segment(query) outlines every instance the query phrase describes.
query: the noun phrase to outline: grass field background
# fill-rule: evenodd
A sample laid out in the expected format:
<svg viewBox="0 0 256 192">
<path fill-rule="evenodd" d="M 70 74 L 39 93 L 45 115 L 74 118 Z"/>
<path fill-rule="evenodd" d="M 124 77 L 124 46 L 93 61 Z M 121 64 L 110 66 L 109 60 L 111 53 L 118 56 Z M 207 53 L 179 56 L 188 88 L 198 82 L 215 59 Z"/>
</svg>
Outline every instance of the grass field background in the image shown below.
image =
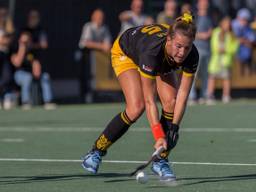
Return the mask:
<svg viewBox="0 0 256 192">
<path fill-rule="evenodd" d="M 153 138 L 144 115 L 130 128 L 129 132 L 110 149 L 101 166 L 98 175 L 91 175 L 85 172 L 81 167 L 80 157 L 88 151 L 96 138 L 104 128 L 105 124 L 115 115 L 124 109 L 124 105 L 119 103 L 111 104 L 81 105 L 73 105 L 59 106 L 57 110 L 51 111 L 46 111 L 39 107 L 28 111 L 17 109 L 9 111 L 0 111 L 0 192 L 50 192 L 54 191 L 61 192 L 94 192 L 107 191 L 111 192 L 146 191 L 211 192 L 255 192 L 256 184 L 256 100 L 239 100 L 226 105 L 220 104 L 213 106 L 196 105 L 188 107 L 182 123 L 179 143 L 170 156 L 173 163 L 173 168 L 177 176 L 177 181 L 175 186 L 160 183 L 157 177 L 151 174 L 150 168 L 145 169 L 151 180 L 146 184 L 138 184 L 133 177 L 126 176 L 137 166 L 148 159 L 152 152 Z"/>
</svg>

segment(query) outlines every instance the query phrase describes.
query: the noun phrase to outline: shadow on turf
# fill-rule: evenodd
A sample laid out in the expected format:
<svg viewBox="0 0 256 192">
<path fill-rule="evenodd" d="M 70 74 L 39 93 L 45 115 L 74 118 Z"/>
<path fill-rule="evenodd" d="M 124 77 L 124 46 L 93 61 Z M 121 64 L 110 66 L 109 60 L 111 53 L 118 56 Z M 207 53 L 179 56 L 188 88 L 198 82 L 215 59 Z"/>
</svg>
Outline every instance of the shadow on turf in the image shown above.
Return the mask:
<svg viewBox="0 0 256 192">
<path fill-rule="evenodd" d="M 62 181 L 84 179 L 89 178 L 87 179 L 98 178 L 105 178 L 112 179 L 104 182 L 107 183 L 124 182 L 128 181 L 133 180 L 135 180 L 128 175 L 130 174 L 118 173 L 102 173 L 100 174 L 94 175 L 84 174 L 62 175 L 30 176 L 8 176 L 0 177 L 0 185 L 8 185 L 21 184 L 28 183 L 41 182 Z M 177 179 L 178 185 L 179 186 L 184 186 L 200 184 L 205 183 L 224 182 L 228 181 L 249 180 L 256 180 L 256 174 L 249 174 L 245 175 L 224 176 L 216 177 L 195 177 L 179 178 Z M 151 186 L 148 188 L 159 188 L 170 187 L 167 185 L 162 185 L 158 186 Z M 185 182 L 188 181 L 188 183 Z"/>
<path fill-rule="evenodd" d="M 123 177 L 127 179 L 117 179 L 121 181 L 130 180 L 129 176 L 128 174 L 118 173 L 101 173 L 96 175 L 87 174 L 67 175 L 52 175 L 32 176 L 8 176 L 0 177 L 0 185 L 22 184 L 27 183 L 42 182 L 61 181 L 74 180 L 90 178 L 90 179 L 95 178 L 117 178 Z"/>
<path fill-rule="evenodd" d="M 256 174 L 248 174 L 246 175 L 239 175 L 229 176 L 211 177 L 194 177 L 182 178 L 178 178 L 176 182 L 178 184 L 176 185 L 168 185 L 168 183 L 166 183 L 162 185 L 153 186 L 147 187 L 150 188 L 166 188 L 172 186 L 186 186 L 200 184 L 207 183 L 224 182 L 236 181 L 243 180 L 256 180 Z M 197 181 L 191 182 L 189 182 L 194 180 L 198 180 Z M 190 181 L 188 182 L 186 184 L 186 181 Z"/>
<path fill-rule="evenodd" d="M 200 180 L 194 182 L 182 184 L 185 185 L 192 185 L 206 183 L 223 182 L 229 181 L 246 180 L 255 180 L 256 178 L 256 174 L 248 174 L 246 175 L 239 175 L 229 176 L 213 177 L 200 177 L 184 178 L 183 178 L 178 179 L 182 181 L 186 180 L 190 181 L 191 180 Z"/>
</svg>

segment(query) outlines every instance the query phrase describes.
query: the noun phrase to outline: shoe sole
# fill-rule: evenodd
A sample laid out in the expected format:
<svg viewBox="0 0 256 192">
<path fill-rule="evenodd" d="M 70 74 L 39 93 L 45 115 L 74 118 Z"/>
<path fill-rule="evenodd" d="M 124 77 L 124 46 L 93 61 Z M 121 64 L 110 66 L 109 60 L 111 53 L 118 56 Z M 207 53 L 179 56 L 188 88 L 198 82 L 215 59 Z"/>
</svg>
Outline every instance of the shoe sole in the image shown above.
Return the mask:
<svg viewBox="0 0 256 192">
<path fill-rule="evenodd" d="M 176 181 L 176 177 L 175 176 L 171 177 L 171 175 L 169 178 L 169 176 L 166 178 L 160 177 L 160 181 L 163 182 L 172 182 Z"/>
</svg>

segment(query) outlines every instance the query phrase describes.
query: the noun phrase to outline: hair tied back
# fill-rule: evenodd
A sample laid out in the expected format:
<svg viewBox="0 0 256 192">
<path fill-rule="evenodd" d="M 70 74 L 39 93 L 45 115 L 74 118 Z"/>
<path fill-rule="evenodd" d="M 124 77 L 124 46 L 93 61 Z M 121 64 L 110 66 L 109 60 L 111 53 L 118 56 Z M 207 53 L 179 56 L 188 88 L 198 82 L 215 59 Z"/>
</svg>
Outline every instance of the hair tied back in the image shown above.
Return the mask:
<svg viewBox="0 0 256 192">
<path fill-rule="evenodd" d="M 188 23 L 188 24 L 193 22 L 193 16 L 189 13 L 184 13 L 182 17 L 181 16 L 181 20 L 187 23 Z"/>
</svg>

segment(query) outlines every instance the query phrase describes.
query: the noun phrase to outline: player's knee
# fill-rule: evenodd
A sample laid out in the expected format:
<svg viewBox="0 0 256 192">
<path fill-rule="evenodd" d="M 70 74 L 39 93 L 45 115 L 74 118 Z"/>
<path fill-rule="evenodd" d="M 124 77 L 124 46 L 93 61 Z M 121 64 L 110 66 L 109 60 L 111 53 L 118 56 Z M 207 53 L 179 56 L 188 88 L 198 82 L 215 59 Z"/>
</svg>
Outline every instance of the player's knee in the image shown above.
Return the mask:
<svg viewBox="0 0 256 192">
<path fill-rule="evenodd" d="M 176 98 L 167 98 L 169 99 L 165 99 L 161 101 L 163 110 L 165 111 L 169 111 L 170 109 L 174 109 L 176 101 Z"/>
<path fill-rule="evenodd" d="M 145 108 L 145 105 L 143 101 L 137 101 L 132 104 L 128 106 L 127 107 L 127 112 L 130 119 L 134 121 L 134 120 L 138 119 L 143 112 Z"/>
</svg>

